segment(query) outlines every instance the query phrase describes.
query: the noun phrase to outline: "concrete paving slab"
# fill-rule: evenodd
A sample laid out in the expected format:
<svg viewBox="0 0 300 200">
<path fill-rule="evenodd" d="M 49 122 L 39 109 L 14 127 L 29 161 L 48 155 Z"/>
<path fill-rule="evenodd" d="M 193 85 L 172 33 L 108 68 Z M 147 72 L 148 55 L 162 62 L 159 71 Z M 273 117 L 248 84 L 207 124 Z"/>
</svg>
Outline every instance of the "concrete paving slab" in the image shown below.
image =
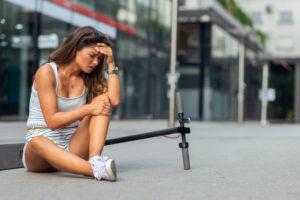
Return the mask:
<svg viewBox="0 0 300 200">
<path fill-rule="evenodd" d="M 253 199 L 257 200 L 280 199 L 298 200 L 300 196 L 299 188 L 300 184 L 300 143 L 299 125 L 271 125 L 267 127 L 262 127 L 256 123 L 248 123 L 242 126 L 231 123 L 211 123 L 191 122 L 191 135 L 186 135 L 190 145 L 191 170 L 183 171 L 181 151 L 178 147 L 179 139 L 169 139 L 162 137 L 114 145 L 105 147 L 104 153 L 116 159 L 119 179 L 115 184 L 103 181 L 96 181 L 90 178 L 61 172 L 53 173 L 35 173 L 25 172 L 23 168 L 19 169 L 0 171 L 0 189 L 1 199 L 111 199 L 194 199 L 217 200 L 221 199 L 232 200 L 244 200 Z M 145 132 L 166 127 L 166 121 L 112 121 L 110 128 L 109 137 L 120 137 L 131 133 L 135 134 L 141 131 Z"/>
</svg>

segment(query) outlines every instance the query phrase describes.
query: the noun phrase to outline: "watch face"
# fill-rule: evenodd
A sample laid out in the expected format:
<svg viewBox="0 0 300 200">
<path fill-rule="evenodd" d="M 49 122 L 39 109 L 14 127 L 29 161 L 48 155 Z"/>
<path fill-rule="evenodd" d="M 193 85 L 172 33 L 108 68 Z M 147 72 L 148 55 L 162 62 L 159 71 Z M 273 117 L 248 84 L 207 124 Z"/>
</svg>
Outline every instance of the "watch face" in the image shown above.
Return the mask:
<svg viewBox="0 0 300 200">
<path fill-rule="evenodd" d="M 118 70 L 119 72 L 118 67 L 114 68 L 116 69 L 110 70 L 109 69 L 108 74 L 118 74 Z"/>
</svg>

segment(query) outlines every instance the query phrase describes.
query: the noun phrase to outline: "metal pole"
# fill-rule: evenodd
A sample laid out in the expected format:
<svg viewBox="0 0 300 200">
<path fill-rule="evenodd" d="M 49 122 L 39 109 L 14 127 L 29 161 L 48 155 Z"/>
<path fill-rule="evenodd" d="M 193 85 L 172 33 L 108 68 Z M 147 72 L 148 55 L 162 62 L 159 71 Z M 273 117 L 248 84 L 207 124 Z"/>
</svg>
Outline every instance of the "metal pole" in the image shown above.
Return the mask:
<svg viewBox="0 0 300 200">
<path fill-rule="evenodd" d="M 182 141 L 183 142 L 179 143 L 179 147 L 182 149 L 183 165 L 185 170 L 189 170 L 190 168 L 190 163 L 189 154 L 188 147 L 189 149 L 189 144 L 190 143 L 186 142 L 186 138 L 185 134 L 189 132 L 189 129 L 187 132 L 185 129 L 185 123 L 190 123 L 190 118 L 186 118 L 184 115 L 184 113 L 178 113 L 178 118 L 180 125 L 180 126 L 182 129 L 181 135 L 182 139 Z"/>
<path fill-rule="evenodd" d="M 168 82 L 170 86 L 169 95 L 169 110 L 168 127 L 174 127 L 175 125 L 175 101 L 176 81 L 176 63 L 177 57 L 176 59 L 177 52 L 176 54 L 177 46 L 177 18 L 178 4 L 178 0 L 173 0 L 172 3 L 172 14 L 171 33 L 171 50 L 170 71 L 169 78 Z"/>
<path fill-rule="evenodd" d="M 244 39 L 242 38 L 240 39 L 239 48 L 239 65 L 238 88 L 238 123 L 240 123 L 240 124 L 244 122 L 244 91 L 245 87 L 244 78 L 244 72 L 245 64 L 244 60 L 245 56 L 245 52 Z"/>
<path fill-rule="evenodd" d="M 109 139 L 105 141 L 105 145 L 117 144 L 120 143 L 129 142 L 137 140 L 145 139 L 155 137 L 161 136 L 168 135 L 172 134 L 177 133 L 185 134 L 190 133 L 190 128 L 184 127 L 175 127 L 177 128 L 172 128 L 155 131 L 144 133 L 133 135 L 126 136 L 118 138 Z"/>
<path fill-rule="evenodd" d="M 185 134 L 182 134 L 182 143 L 179 144 L 179 146 L 182 150 L 183 163 L 184 169 L 185 170 L 189 170 L 190 168 L 190 164 L 189 153 L 188 149 L 189 145 L 186 141 L 186 139 Z"/>
<path fill-rule="evenodd" d="M 269 67 L 268 63 L 265 63 L 263 66 L 262 82 L 261 97 L 261 125 L 265 126 L 266 124 L 267 126 L 267 113 L 268 93 L 268 83 L 269 71 Z"/>
<path fill-rule="evenodd" d="M 295 122 L 299 122 L 300 120 L 300 65 L 298 62 L 295 66 L 294 81 L 294 120 Z"/>
<path fill-rule="evenodd" d="M 176 93 L 176 102 L 175 100 L 176 104 L 176 113 L 182 113 L 183 112 L 183 108 L 181 94 L 178 90 Z"/>
</svg>

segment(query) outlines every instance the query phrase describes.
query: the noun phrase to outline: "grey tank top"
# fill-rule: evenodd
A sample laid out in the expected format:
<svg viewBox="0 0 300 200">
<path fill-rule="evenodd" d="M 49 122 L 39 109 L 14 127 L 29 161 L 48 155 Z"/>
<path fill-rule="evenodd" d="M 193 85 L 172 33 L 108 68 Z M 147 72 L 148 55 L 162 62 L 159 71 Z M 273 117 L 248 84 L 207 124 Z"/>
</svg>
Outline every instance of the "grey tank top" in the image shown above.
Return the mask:
<svg viewBox="0 0 300 200">
<path fill-rule="evenodd" d="M 85 104 L 86 104 L 86 101 L 87 89 L 85 86 L 83 91 L 80 96 L 76 97 L 70 98 L 63 97 L 58 95 L 58 87 L 59 83 L 58 72 L 56 63 L 52 62 L 48 64 L 50 64 L 55 76 L 56 82 L 56 87 L 55 92 L 56 90 L 57 104 L 57 108 L 59 112 L 68 111 L 78 108 Z M 29 109 L 29 116 L 27 122 L 27 128 L 40 127 L 47 127 L 47 125 L 44 119 L 41 109 L 36 89 L 34 88 L 34 84 L 32 84 L 31 94 L 30 98 Z M 66 128 L 71 127 L 75 127 L 79 125 L 79 120 L 78 120 L 67 126 L 66 127 Z"/>
</svg>

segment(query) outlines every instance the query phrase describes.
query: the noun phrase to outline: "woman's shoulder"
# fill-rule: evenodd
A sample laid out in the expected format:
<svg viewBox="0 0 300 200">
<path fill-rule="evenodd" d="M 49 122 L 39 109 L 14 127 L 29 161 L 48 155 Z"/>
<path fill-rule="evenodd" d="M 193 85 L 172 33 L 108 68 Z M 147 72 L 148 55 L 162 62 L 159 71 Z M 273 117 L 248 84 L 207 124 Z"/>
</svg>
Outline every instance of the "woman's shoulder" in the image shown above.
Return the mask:
<svg viewBox="0 0 300 200">
<path fill-rule="evenodd" d="M 38 69 L 35 74 L 35 76 L 53 76 L 54 78 L 54 73 L 52 68 L 50 64 L 51 63 L 45 63 L 41 65 Z"/>
<path fill-rule="evenodd" d="M 55 76 L 51 66 L 49 63 L 44 63 L 46 64 L 42 64 L 38 69 L 35 74 L 34 81 L 37 82 L 41 82 L 43 83 L 48 82 L 55 83 Z"/>
<path fill-rule="evenodd" d="M 41 65 L 40 65 L 36 73 L 47 72 L 49 73 L 50 70 L 52 70 L 51 65 L 50 63 L 45 63 Z"/>
</svg>

